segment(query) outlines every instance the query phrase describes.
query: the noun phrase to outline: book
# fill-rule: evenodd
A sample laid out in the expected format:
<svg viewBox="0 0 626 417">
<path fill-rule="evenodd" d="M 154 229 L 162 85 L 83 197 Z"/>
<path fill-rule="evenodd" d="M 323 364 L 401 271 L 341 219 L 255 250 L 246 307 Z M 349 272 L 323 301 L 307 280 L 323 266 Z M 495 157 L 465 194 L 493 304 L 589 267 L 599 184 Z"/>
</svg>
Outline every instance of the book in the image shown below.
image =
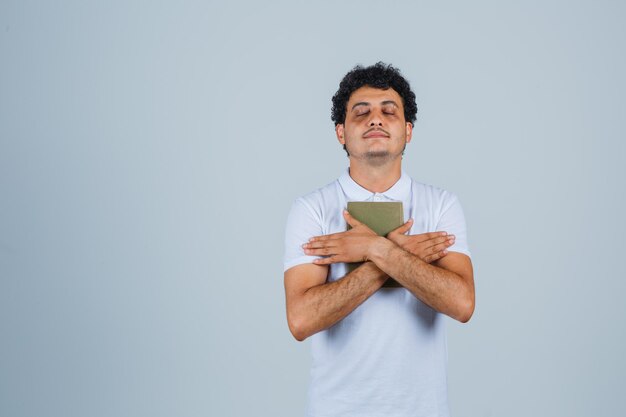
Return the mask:
<svg viewBox="0 0 626 417">
<path fill-rule="evenodd" d="M 368 226 L 371 229 L 379 236 L 385 236 L 390 232 L 404 224 L 404 218 L 402 202 L 348 202 L 347 209 L 351 216 Z M 402 287 L 394 280 L 389 277 L 382 287 Z M 354 271 L 363 262 L 348 263 L 348 272 Z M 348 231 L 351 227 L 348 224 Z"/>
</svg>

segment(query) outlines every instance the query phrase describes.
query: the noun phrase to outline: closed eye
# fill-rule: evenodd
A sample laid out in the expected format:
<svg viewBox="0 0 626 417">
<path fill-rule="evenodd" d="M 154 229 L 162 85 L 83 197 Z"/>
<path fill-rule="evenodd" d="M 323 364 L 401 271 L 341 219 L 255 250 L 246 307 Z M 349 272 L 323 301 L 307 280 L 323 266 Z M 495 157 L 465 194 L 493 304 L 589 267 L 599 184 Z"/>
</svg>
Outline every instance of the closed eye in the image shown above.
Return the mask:
<svg viewBox="0 0 626 417">
<path fill-rule="evenodd" d="M 396 113 L 396 107 L 392 105 L 389 105 L 382 108 L 384 114 L 392 115 Z"/>
</svg>

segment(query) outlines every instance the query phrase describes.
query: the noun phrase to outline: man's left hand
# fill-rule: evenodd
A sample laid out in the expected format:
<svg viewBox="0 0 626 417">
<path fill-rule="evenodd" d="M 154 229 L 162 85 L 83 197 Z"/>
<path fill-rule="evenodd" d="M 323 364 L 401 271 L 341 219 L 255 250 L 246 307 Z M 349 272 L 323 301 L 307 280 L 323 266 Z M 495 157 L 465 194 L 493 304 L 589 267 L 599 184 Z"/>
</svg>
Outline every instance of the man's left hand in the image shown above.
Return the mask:
<svg viewBox="0 0 626 417">
<path fill-rule="evenodd" d="M 346 209 L 343 214 L 346 221 L 352 228 L 348 231 L 321 236 L 311 238 L 308 243 L 303 245 L 305 254 L 316 256 L 326 256 L 325 258 L 317 259 L 313 263 L 320 265 L 324 265 L 343 262 L 360 262 L 367 261 L 370 257 L 371 252 L 378 243 L 384 243 L 387 239 L 380 237 L 366 225 L 353 218 Z"/>
</svg>

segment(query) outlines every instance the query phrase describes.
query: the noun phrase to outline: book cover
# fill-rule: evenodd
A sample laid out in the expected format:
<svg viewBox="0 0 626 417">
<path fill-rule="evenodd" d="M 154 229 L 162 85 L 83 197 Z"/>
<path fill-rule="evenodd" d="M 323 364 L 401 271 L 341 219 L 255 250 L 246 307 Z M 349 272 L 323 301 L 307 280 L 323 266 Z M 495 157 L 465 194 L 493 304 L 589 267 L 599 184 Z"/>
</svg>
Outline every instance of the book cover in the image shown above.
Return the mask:
<svg viewBox="0 0 626 417">
<path fill-rule="evenodd" d="M 355 219 L 363 223 L 380 236 L 385 236 L 390 232 L 404 224 L 403 206 L 401 202 L 348 202 L 347 210 Z M 390 277 L 382 287 L 401 287 L 398 283 Z M 357 263 L 348 263 L 348 272 L 354 271 L 362 262 Z M 348 230 L 351 228 L 348 224 Z"/>
</svg>

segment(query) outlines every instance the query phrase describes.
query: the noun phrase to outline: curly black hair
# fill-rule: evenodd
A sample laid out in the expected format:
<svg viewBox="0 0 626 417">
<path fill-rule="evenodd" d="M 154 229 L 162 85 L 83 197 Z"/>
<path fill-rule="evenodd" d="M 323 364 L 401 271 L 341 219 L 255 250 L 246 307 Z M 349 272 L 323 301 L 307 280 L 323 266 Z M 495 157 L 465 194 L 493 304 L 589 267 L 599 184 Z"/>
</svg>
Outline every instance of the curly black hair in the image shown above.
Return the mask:
<svg viewBox="0 0 626 417">
<path fill-rule="evenodd" d="M 376 88 L 385 89 L 391 88 L 397 92 L 401 97 L 403 101 L 405 120 L 414 124 L 416 118 L 417 108 L 414 94 L 407 80 L 403 77 L 398 69 L 389 64 L 379 62 L 366 68 L 360 65 L 355 66 L 351 71 L 346 74 L 340 83 L 339 88 L 331 100 L 333 104 L 331 114 L 331 119 L 336 125 L 345 123 L 347 104 L 352 93 L 356 90 L 364 86 L 368 86 Z"/>
</svg>

